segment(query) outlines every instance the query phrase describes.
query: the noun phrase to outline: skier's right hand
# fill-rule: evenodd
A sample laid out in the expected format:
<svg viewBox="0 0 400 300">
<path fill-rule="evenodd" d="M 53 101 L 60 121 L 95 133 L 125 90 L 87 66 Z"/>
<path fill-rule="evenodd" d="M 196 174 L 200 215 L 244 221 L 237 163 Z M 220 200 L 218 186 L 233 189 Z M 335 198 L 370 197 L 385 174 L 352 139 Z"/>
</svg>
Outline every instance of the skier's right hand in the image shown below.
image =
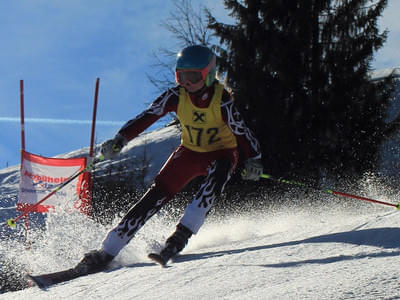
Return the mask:
<svg viewBox="0 0 400 300">
<path fill-rule="evenodd" d="M 106 141 L 101 145 L 101 147 L 100 151 L 104 158 L 105 159 L 111 159 L 115 157 L 127 143 L 127 139 L 123 136 L 121 134 L 117 134 L 114 138 Z"/>
<path fill-rule="evenodd" d="M 246 160 L 244 165 L 244 169 L 242 173 L 242 179 L 247 180 L 252 180 L 257 181 L 261 178 L 260 177 L 263 172 L 263 166 L 262 164 L 261 159 L 258 159 L 250 158 Z"/>
</svg>

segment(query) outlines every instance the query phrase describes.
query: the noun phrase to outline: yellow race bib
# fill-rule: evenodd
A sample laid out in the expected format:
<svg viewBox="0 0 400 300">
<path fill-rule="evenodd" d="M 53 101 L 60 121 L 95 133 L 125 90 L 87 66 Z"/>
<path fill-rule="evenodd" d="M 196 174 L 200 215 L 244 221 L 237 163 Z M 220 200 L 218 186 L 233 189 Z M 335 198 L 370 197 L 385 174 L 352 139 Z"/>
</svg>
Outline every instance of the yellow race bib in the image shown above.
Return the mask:
<svg viewBox="0 0 400 300">
<path fill-rule="evenodd" d="M 199 108 L 194 105 L 184 88 L 180 88 L 179 93 L 179 100 L 177 112 L 177 116 L 181 124 L 182 129 L 181 144 L 188 149 L 199 152 L 209 152 L 224 149 L 228 149 L 237 147 L 237 143 L 236 138 L 222 118 L 221 107 L 222 94 L 224 86 L 218 83 L 215 86 L 214 94 L 208 107 L 206 108 Z"/>
</svg>

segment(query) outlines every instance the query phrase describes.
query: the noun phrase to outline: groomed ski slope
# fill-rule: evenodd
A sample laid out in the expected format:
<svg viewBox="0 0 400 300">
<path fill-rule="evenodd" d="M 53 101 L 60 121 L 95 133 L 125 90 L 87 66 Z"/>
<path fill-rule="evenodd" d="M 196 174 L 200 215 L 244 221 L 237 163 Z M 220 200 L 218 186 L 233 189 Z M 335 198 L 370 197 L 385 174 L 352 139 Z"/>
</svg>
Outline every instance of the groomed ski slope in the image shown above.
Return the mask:
<svg viewBox="0 0 400 300">
<path fill-rule="evenodd" d="M 114 270 L 88 276 L 55 286 L 43 292 L 36 287 L 0 295 L 0 299 L 198 299 L 400 299 L 400 213 L 394 209 L 358 202 L 354 203 L 344 199 L 331 199 L 327 204 L 316 206 L 308 205 L 301 207 L 286 205 L 271 210 L 245 213 L 225 218 L 212 214 L 198 235 L 192 238 L 188 246 L 170 267 L 163 268 L 150 262 L 146 256 L 148 252 L 159 247 L 158 241 L 164 241 L 173 229 L 176 220 L 166 221 L 165 212 L 151 219 L 119 256 L 113 266 Z M 38 237 L 31 252 L 23 257 L 34 273 L 59 270 L 74 265 L 84 252 L 97 247 L 108 229 L 94 223 L 84 222 L 81 216 L 55 216 L 48 219 L 48 230 L 45 236 Z"/>
</svg>

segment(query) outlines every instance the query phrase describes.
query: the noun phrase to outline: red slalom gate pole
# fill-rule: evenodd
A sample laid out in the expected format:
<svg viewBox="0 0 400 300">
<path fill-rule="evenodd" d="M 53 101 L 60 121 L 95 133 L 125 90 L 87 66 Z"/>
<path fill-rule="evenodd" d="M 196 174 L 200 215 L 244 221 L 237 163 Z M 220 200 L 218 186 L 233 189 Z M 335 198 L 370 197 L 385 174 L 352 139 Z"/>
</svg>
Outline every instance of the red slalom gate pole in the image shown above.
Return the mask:
<svg viewBox="0 0 400 300">
<path fill-rule="evenodd" d="M 100 78 L 97 78 L 96 81 L 95 89 L 94 102 L 92 118 L 92 125 L 91 132 L 89 156 L 92 157 L 93 157 L 94 145 L 95 127 L 96 121 L 97 107 L 99 90 L 99 86 Z"/>
<path fill-rule="evenodd" d="M 24 81 L 22 80 L 20 80 L 20 110 L 21 136 L 21 148 L 24 152 L 25 150 L 25 130 L 24 111 Z M 22 150 L 21 152 L 21 163 L 22 161 Z"/>
<path fill-rule="evenodd" d="M 21 163 L 20 165 L 22 170 L 23 157 L 23 153 L 25 150 L 25 132 L 24 103 L 24 81 L 20 79 L 20 114 L 21 134 Z M 30 243 L 28 238 L 29 226 L 29 215 L 25 215 L 25 224 L 26 236 L 25 234 L 26 242 L 26 249 L 30 249 Z"/>
<path fill-rule="evenodd" d="M 377 200 L 351 194 L 337 191 L 329 189 L 312 187 L 306 185 L 300 182 L 287 180 L 285 179 L 279 178 L 275 178 L 272 176 L 268 174 L 261 174 L 260 177 L 282 183 L 295 185 L 306 188 L 311 188 L 317 190 L 323 191 L 334 195 L 351 198 L 363 201 L 366 201 L 378 204 L 395 207 L 396 209 L 400 210 L 400 202 L 396 204 L 391 203 Z"/>
</svg>

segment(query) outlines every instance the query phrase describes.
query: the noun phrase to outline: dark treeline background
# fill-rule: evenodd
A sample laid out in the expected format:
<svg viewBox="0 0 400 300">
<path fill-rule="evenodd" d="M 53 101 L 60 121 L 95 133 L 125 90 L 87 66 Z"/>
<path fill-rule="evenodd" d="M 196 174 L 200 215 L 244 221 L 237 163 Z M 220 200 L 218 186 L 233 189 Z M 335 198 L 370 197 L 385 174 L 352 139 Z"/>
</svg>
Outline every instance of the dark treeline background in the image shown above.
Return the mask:
<svg viewBox="0 0 400 300">
<path fill-rule="evenodd" d="M 390 80 L 377 83 L 371 82 L 368 75 L 374 52 L 382 46 L 387 32 L 379 33 L 377 26 L 378 18 L 387 4 L 386 0 L 377 1 L 373 6 L 368 0 L 340 1 L 325 0 L 287 1 L 252 0 L 248 1 L 223 1 L 237 22 L 234 26 L 220 23 L 209 13 L 209 25 L 220 39 L 222 47 L 214 47 L 220 55 L 221 70 L 227 73 L 227 84 L 232 88 L 236 102 L 248 123 L 256 133 L 262 145 L 264 165 L 268 171 L 281 176 L 308 178 L 315 182 L 325 175 L 335 179 L 352 176 L 360 176 L 367 171 L 376 171 L 379 149 L 388 132 L 394 132 L 393 127 L 398 123 L 386 124 L 385 119 L 392 98 L 393 86 Z"/>
<path fill-rule="evenodd" d="M 234 96 L 235 101 L 247 124 L 255 133 L 261 143 L 263 164 L 266 173 L 315 185 L 327 180 L 334 185 L 343 187 L 362 178 L 367 172 L 376 173 L 382 143 L 396 135 L 400 122 L 400 115 L 395 115 L 388 119 L 388 110 L 393 100 L 395 80 L 389 77 L 380 81 L 371 81 L 369 75 L 374 54 L 383 46 L 387 35 L 386 31 L 380 32 L 377 23 L 387 5 L 387 0 L 306 0 L 302 1 L 282 0 L 249 0 L 245 1 L 223 0 L 226 9 L 233 21 L 229 24 L 220 23 L 206 7 L 194 8 L 189 0 L 176 0 L 174 10 L 163 24 L 176 39 L 177 49 L 162 49 L 155 54 L 155 75 L 148 78 L 161 90 L 173 86 L 175 56 L 179 49 L 192 44 L 201 44 L 212 48 L 218 56 L 219 74 Z M 117 184 L 102 180 L 95 199 L 100 207 L 116 205 L 115 201 L 132 202 L 120 199 L 138 200 L 138 190 L 127 180 L 128 188 L 121 186 L 121 179 Z M 277 189 L 275 184 L 265 181 L 256 184 L 243 182 L 240 178 L 240 167 L 225 193 L 240 200 L 250 192 L 261 188 L 266 194 Z M 183 192 L 194 192 L 198 185 L 196 181 Z M 106 205 L 101 199 L 108 198 Z M 117 190 L 123 193 L 115 195 Z M 104 193 L 113 197 L 104 197 Z"/>
</svg>

